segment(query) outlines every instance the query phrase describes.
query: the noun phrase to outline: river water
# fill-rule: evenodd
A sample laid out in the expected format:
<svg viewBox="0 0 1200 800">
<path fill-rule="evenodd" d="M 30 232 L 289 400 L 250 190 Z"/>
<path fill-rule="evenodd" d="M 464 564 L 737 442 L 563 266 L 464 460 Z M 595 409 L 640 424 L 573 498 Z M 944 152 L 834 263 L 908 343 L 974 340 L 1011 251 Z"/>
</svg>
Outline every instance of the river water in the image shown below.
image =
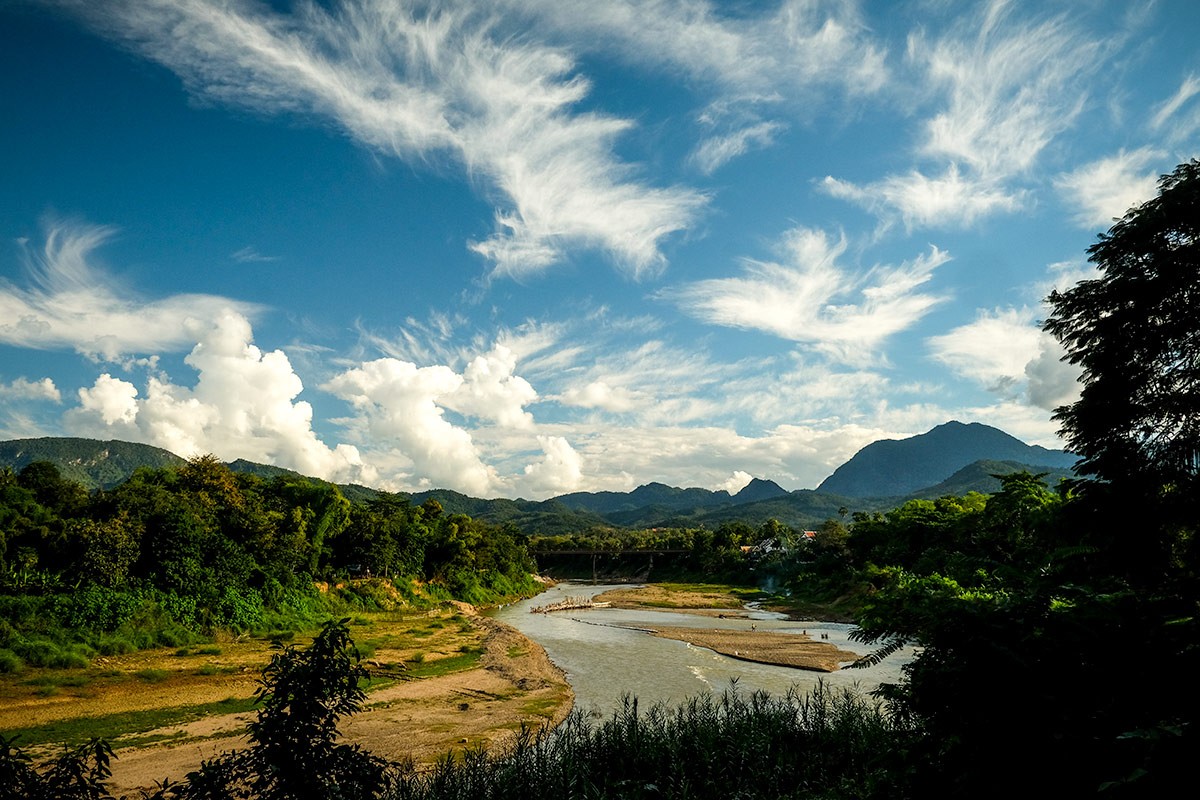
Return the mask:
<svg viewBox="0 0 1200 800">
<path fill-rule="evenodd" d="M 805 692 L 821 681 L 832 687 L 853 686 L 866 693 L 884 682 L 897 682 L 901 677 L 901 666 L 914 656 L 911 650 L 901 651 L 874 667 L 825 673 L 742 661 L 678 641 L 658 638 L 638 629 L 668 626 L 748 629 L 752 623 L 760 630 L 807 633 L 815 640 L 828 633 L 828 643 L 863 655 L 873 648 L 849 640 L 852 624 L 788 620 L 779 614 L 759 610 L 751 611 L 751 619 L 723 619 L 666 611 L 611 609 L 607 608 L 532 614 L 529 609 L 572 597 L 591 597 L 613 588 L 628 588 L 628 583 L 620 586 L 560 583 L 534 598 L 498 609 L 494 617 L 512 626 L 543 647 L 553 662 L 563 669 L 576 695 L 576 708 L 604 717 L 620 706 L 624 695 L 636 696 L 643 709 L 657 702 L 673 704 L 706 692 L 720 693 L 736 685 L 740 691 L 762 690 L 781 695 L 793 687 Z"/>
</svg>

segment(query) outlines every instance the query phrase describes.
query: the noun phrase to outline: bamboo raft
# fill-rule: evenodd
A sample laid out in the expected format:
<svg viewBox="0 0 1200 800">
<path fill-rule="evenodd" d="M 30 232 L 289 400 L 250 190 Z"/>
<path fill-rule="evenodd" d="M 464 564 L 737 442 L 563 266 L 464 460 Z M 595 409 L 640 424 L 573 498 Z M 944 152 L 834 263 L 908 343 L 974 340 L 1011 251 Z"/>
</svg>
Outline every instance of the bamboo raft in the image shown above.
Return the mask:
<svg viewBox="0 0 1200 800">
<path fill-rule="evenodd" d="M 530 609 L 530 613 L 547 613 L 566 610 L 576 610 L 609 607 L 610 603 L 606 602 L 601 602 L 597 603 L 590 598 L 584 597 L 567 597 L 562 600 L 543 606 L 534 607 Z"/>
</svg>

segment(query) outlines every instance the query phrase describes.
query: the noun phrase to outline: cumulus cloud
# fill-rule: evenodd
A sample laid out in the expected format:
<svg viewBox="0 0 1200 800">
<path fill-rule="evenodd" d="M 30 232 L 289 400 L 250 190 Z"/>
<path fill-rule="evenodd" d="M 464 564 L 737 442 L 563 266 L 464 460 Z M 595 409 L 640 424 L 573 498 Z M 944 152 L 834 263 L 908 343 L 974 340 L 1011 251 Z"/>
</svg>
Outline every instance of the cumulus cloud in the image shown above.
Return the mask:
<svg viewBox="0 0 1200 800">
<path fill-rule="evenodd" d="M 1151 166 L 1160 162 L 1165 153 L 1153 148 L 1145 147 L 1129 152 L 1122 150 L 1116 155 L 1085 164 L 1071 172 L 1058 176 L 1054 183 L 1061 195 L 1078 209 L 1072 217 L 1080 227 L 1106 229 L 1133 207 L 1153 198 L 1157 192 L 1158 173 Z"/>
<path fill-rule="evenodd" d="M 537 440 L 543 449 L 544 457 L 540 460 L 525 467 L 523 478 L 515 486 L 517 493 L 527 492 L 534 497 L 545 497 L 568 493 L 579 488 L 583 477 L 582 458 L 563 436 L 538 436 Z"/>
<path fill-rule="evenodd" d="M 1082 386 L 1080 381 L 1081 371 L 1079 367 L 1064 361 L 1065 350 L 1058 341 L 1048 336 L 1043 336 L 1039 342 L 1039 352 L 1025 367 L 1025 375 L 1028 385 L 1028 400 L 1033 406 L 1049 411 L 1053 411 L 1062 406 L 1071 404 L 1079 399 Z"/>
<path fill-rule="evenodd" d="M 79 0 L 63 0 L 91 25 L 178 73 L 193 92 L 219 102 L 236 103 L 264 113 L 297 112 L 332 120 L 361 145 L 417 163 L 445 155 L 454 159 L 497 200 L 495 235 L 470 246 L 493 262 L 493 274 L 520 276 L 543 270 L 559 259 L 567 245 L 600 249 L 635 276 L 660 269 L 665 261 L 658 247 L 663 238 L 688 226 L 707 200 L 694 190 L 648 186 L 613 153 L 614 142 L 633 124 L 627 120 L 576 109 L 590 89 L 563 50 L 537 43 L 524 30 L 510 30 L 481 4 L 445 2 L 417 7 L 383 0 L 338 3 L 331 8 L 302 2 L 291 15 L 276 14 L 266 6 L 213 0 L 119 0 L 99 6 Z"/>
<path fill-rule="evenodd" d="M 980 311 L 975 321 L 952 330 L 946 334 L 928 338 L 927 343 L 932 357 L 962 376 L 1009 400 L 1019 400 L 1048 411 L 1073 400 L 1077 397 L 1079 369 L 1060 360 L 1064 351 L 1054 338 L 1041 330 L 1035 318 L 1036 310 L 1031 308 Z"/>
<path fill-rule="evenodd" d="M 714 491 L 719 491 L 723 490 L 732 495 L 736 494 L 744 488 L 753 480 L 753 476 L 741 470 L 736 470 L 728 479 L 713 487 Z"/>
<path fill-rule="evenodd" d="M 451 487 L 477 495 L 490 495 L 497 477 L 494 469 L 483 463 L 469 432 L 446 419 L 442 403 L 462 387 L 464 378 L 445 366 L 418 367 L 412 363 L 384 357 L 336 375 L 322 387 L 351 404 L 365 425 L 366 433 L 376 448 L 393 447 L 412 463 L 410 478 L 413 484 L 424 488 Z"/>
<path fill-rule="evenodd" d="M 68 347 L 97 360 L 117 361 L 127 354 L 180 349 L 194 342 L 194 327 L 229 311 L 250 318 L 261 310 L 256 305 L 209 295 L 176 295 L 156 300 L 141 299 L 95 265 L 93 252 L 116 233 L 112 227 L 53 220 L 47 224 L 44 245 L 38 250 L 25 243 L 22 256 L 29 285 L 23 288 L 7 282 L 0 283 L 0 343 L 36 349 Z"/>
<path fill-rule="evenodd" d="M 1034 310 L 1013 308 L 979 312 L 974 322 L 956 328 L 943 335 L 931 337 L 927 343 L 934 359 L 946 365 L 962 376 L 978 382 L 992 391 L 1003 392 L 1010 390 L 1014 383 L 1024 376 L 1025 367 L 1039 351 L 1042 334 L 1034 323 Z"/>
<path fill-rule="evenodd" d="M 899 266 L 883 265 L 855 274 L 837 263 L 848 247 L 844 236 L 832 243 L 823 231 L 797 227 L 785 236 L 782 245 L 787 264 L 747 260 L 741 277 L 704 280 L 662 293 L 691 315 L 713 324 L 767 332 L 785 339 L 806 343 L 835 359 L 848 362 L 863 362 L 888 337 L 911 326 L 944 298 L 919 290 L 931 277 L 934 270 L 949 260 L 949 255 L 933 246 L 929 252 Z"/>
<path fill-rule="evenodd" d="M 184 361 L 197 371 L 196 385 L 192 388 L 177 385 L 164 376 L 149 377 L 144 396 L 133 383 L 104 373 L 89 387 L 79 389 L 79 406 L 68 411 L 63 422 L 74 434 L 139 441 L 162 447 L 185 457 L 213 452 L 226 460 L 240 458 L 287 467 L 305 474 L 337 481 L 374 482 L 378 475 L 362 461 L 354 447 L 341 445 L 331 449 L 321 442 L 312 429 L 312 408 L 307 402 L 295 400 L 304 387 L 283 351 L 263 352 L 253 344 L 250 322 L 238 314 L 226 312 L 212 324 L 193 327 L 199 341 Z"/>
<path fill-rule="evenodd" d="M 0 398 L 9 401 L 23 401 L 28 400 L 39 401 L 61 402 L 61 393 L 51 378 L 43 378 L 32 382 L 23 376 L 6 383 L 0 382 Z"/>
<path fill-rule="evenodd" d="M 475 357 L 466 365 L 461 383 L 454 392 L 444 397 L 448 408 L 511 428 L 530 428 L 533 424 L 533 416 L 523 408 L 539 398 L 531 383 L 513 373 L 518 362 L 515 353 L 503 344 L 498 344 L 489 353 Z"/>
</svg>

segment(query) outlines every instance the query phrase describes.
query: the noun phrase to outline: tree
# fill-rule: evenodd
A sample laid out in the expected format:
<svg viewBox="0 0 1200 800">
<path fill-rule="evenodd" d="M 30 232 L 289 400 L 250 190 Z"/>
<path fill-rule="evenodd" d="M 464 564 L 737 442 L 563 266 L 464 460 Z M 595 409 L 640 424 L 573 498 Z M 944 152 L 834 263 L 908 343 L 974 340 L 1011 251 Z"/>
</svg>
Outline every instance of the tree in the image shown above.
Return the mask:
<svg viewBox="0 0 1200 800">
<path fill-rule="evenodd" d="M 189 800 L 293 800 L 300 797 L 316 800 L 367 800 L 380 797 L 390 784 L 389 763 L 354 745 L 339 742 L 338 721 L 361 710 L 366 696 L 360 684 L 367 676 L 347 627 L 348 619 L 328 621 L 306 650 L 281 645 L 263 672 L 257 696 L 262 705 L 255 721 L 249 724 L 251 745 L 248 750 L 231 752 L 202 764 L 172 796 Z"/>
<path fill-rule="evenodd" d="M 1126 483 L 1133 476 L 1155 483 L 1194 482 L 1200 465 L 1200 328 L 1195 319 L 1200 303 L 1200 161 L 1191 160 L 1161 178 L 1159 196 L 1130 211 L 1088 250 L 1089 256 L 1102 275 L 1063 292 L 1054 291 L 1047 300 L 1053 311 L 1043 328 L 1058 338 L 1066 348 L 1066 360 L 1082 368 L 1082 395 L 1076 403 L 1057 409 L 1055 414 L 1070 447 L 1084 459 L 1076 469 L 1104 480 Z"/>
</svg>

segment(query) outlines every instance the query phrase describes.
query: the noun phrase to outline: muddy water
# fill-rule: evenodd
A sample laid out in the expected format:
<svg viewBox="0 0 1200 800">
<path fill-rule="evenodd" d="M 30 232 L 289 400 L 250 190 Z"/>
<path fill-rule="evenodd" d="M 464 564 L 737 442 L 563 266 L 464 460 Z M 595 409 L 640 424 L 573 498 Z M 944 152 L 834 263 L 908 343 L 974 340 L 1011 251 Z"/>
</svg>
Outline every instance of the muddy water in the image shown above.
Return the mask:
<svg viewBox="0 0 1200 800">
<path fill-rule="evenodd" d="M 816 640 L 826 633 L 830 644 L 865 655 L 871 648 L 849 640 L 850 624 L 785 620 L 781 615 L 763 611 L 752 611 L 752 619 L 718 619 L 668 611 L 595 609 L 538 614 L 529 613 L 530 608 L 549 604 L 567 597 L 590 597 L 617 586 L 563 583 L 532 599 L 497 610 L 496 616 L 543 646 L 552 660 L 564 671 L 576 695 L 576 707 L 605 717 L 619 706 L 625 694 L 636 696 L 643 707 L 658 702 L 674 703 L 702 693 L 726 691 L 736 684 L 740 690 L 763 690 L 780 695 L 794 687 L 802 691 L 814 687 L 819 680 L 833 687 L 854 686 L 868 692 L 882 682 L 899 681 L 901 665 L 911 659 L 912 651 L 901 652 L 872 668 L 821 673 L 742 661 L 682 642 L 657 638 L 637 629 L 671 626 L 747 629 L 753 623 L 757 629 L 808 634 Z"/>
</svg>

